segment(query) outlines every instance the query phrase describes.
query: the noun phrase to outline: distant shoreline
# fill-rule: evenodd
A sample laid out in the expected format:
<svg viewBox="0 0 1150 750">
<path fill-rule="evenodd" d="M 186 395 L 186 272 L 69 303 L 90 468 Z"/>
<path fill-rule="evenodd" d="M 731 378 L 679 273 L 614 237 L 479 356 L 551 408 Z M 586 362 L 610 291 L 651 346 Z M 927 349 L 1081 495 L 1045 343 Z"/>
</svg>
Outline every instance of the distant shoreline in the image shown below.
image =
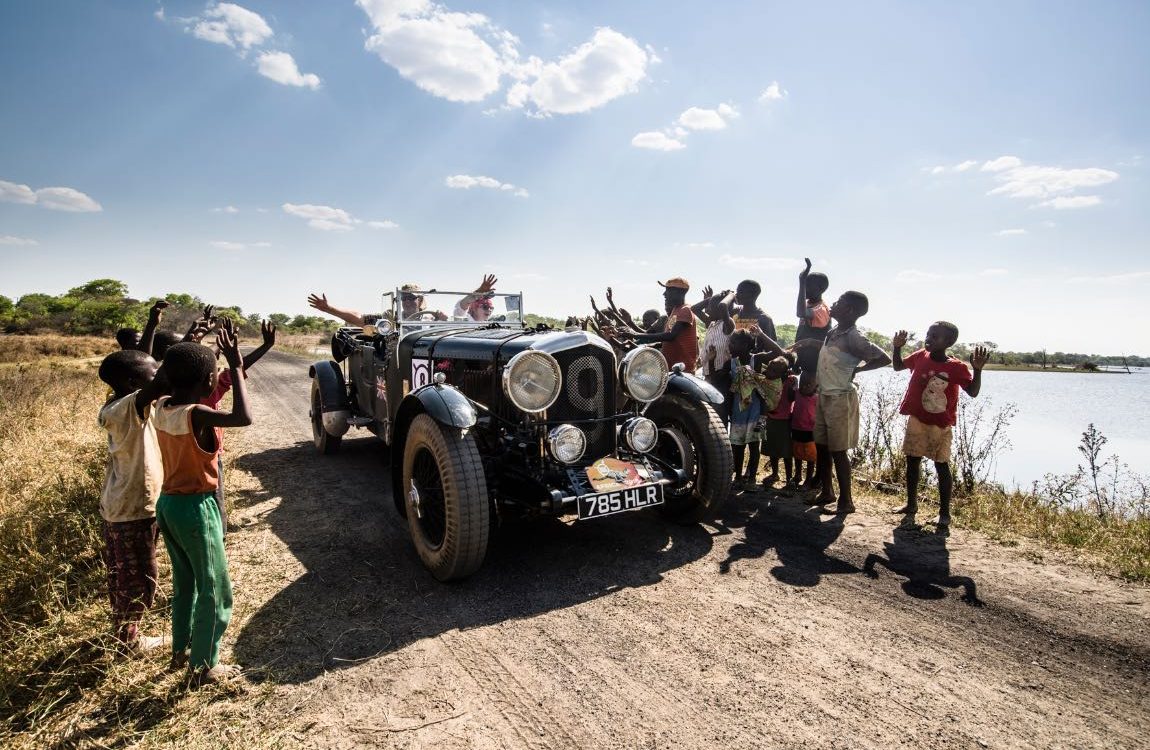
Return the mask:
<svg viewBox="0 0 1150 750">
<path fill-rule="evenodd" d="M 1021 365 L 1005 365 L 988 363 L 984 369 L 998 371 L 1054 373 L 1102 375 L 1119 374 L 1125 375 L 1135 373 L 1117 369 L 1100 369 L 1092 370 L 1070 367 L 1049 367 L 1043 368 L 1039 366 Z"/>
</svg>

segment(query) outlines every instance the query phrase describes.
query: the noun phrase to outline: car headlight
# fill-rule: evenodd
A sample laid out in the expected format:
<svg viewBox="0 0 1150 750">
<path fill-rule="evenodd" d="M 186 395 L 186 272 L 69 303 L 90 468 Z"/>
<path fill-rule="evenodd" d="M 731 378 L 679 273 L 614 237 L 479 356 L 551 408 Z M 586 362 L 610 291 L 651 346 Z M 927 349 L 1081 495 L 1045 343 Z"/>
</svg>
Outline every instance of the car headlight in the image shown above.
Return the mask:
<svg viewBox="0 0 1150 750">
<path fill-rule="evenodd" d="M 624 357 L 621 365 L 623 386 L 628 395 L 640 402 L 649 402 L 661 397 L 667 385 L 668 369 L 665 358 L 658 350 L 648 347 L 638 347 L 630 352 Z"/>
<path fill-rule="evenodd" d="M 634 417 L 626 421 L 622 428 L 623 437 L 626 444 L 634 451 L 640 453 L 646 453 L 653 449 L 658 439 L 658 430 L 656 424 L 650 419 L 643 417 Z"/>
<path fill-rule="evenodd" d="M 534 413 L 543 411 L 550 407 L 558 397 L 561 389 L 562 381 L 559 364 L 550 354 L 532 350 L 526 350 L 512 357 L 505 367 L 503 373 L 503 390 L 515 406 L 525 412 Z"/>
<path fill-rule="evenodd" d="M 583 431 L 570 424 L 565 424 L 554 428 L 548 433 L 548 444 L 552 456 L 562 463 L 571 464 L 582 458 L 586 448 L 586 439 Z"/>
</svg>

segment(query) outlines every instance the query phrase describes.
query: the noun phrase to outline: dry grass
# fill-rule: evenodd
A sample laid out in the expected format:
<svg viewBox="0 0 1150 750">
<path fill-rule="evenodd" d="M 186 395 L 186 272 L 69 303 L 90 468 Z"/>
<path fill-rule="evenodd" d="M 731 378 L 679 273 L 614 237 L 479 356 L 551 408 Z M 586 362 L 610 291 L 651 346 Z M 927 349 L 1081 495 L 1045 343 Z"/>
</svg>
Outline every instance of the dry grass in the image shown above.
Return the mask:
<svg viewBox="0 0 1150 750">
<path fill-rule="evenodd" d="M 183 688 L 182 675 L 166 672 L 166 652 L 128 660 L 116 654 L 105 587 L 98 499 L 106 461 L 105 438 L 95 419 L 108 391 L 96 376 L 96 362 L 41 362 L 34 365 L 16 365 L 0 369 L 0 654 L 0 746 L 18 748 L 160 746 L 217 747 L 242 744 L 247 747 L 281 744 L 278 732 L 260 732 L 258 744 L 240 736 L 238 727 L 253 720 L 252 712 L 268 690 L 240 684 L 235 687 L 188 692 Z M 161 597 L 145 621 L 145 633 L 167 632 L 164 592 L 169 589 L 165 555 L 161 550 Z M 219 700 L 243 695 L 245 700 Z"/>
<path fill-rule="evenodd" d="M 329 357 L 331 334 L 285 334 L 281 333 L 277 335 L 276 349 L 306 356 L 317 360 L 325 357 Z"/>
<path fill-rule="evenodd" d="M 107 355 L 118 348 L 114 339 L 94 336 L 69 336 L 57 334 L 42 334 L 38 335 L 0 335 L 0 363 L 28 363 L 59 359 L 81 359 Z"/>
</svg>

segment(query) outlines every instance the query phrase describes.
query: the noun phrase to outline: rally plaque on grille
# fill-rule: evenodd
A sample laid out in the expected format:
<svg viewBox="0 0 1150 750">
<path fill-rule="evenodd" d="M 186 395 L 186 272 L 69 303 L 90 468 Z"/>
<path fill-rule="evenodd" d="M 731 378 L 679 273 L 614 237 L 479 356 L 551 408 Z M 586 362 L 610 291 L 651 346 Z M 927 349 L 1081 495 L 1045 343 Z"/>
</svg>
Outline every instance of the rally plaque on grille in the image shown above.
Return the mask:
<svg viewBox="0 0 1150 750">
<path fill-rule="evenodd" d="M 592 518 L 645 508 L 663 503 L 662 485 L 649 483 L 650 476 L 645 467 L 612 458 L 603 458 L 586 469 L 587 478 L 595 492 L 578 497 L 578 515 L 580 519 Z"/>
</svg>

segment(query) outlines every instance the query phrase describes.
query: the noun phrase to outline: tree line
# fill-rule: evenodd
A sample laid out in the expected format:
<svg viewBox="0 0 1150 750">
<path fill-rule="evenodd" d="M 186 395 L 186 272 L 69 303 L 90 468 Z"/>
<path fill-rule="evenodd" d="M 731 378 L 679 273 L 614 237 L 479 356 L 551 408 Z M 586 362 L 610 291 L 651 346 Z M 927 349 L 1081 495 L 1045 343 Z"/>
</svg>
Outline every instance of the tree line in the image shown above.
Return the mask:
<svg viewBox="0 0 1150 750">
<path fill-rule="evenodd" d="M 157 299 L 165 299 L 171 304 L 164 314 L 163 329 L 182 331 L 199 316 L 207 303 L 198 296 L 186 293 L 173 293 L 141 300 L 130 297 L 128 287 L 124 282 L 112 279 L 96 279 L 71 289 L 60 295 L 37 293 L 24 294 L 15 301 L 0 294 L 0 327 L 8 334 L 35 333 L 55 333 L 79 335 L 112 335 L 121 328 L 142 329 L 148 318 L 148 310 Z M 282 331 L 298 333 L 319 333 L 334 330 L 338 322 L 326 317 L 272 313 L 265 316 L 260 313 L 246 314 L 239 305 L 215 305 L 215 316 L 231 319 L 244 333 L 257 334 L 261 320 L 265 318 L 275 323 Z"/>
</svg>

